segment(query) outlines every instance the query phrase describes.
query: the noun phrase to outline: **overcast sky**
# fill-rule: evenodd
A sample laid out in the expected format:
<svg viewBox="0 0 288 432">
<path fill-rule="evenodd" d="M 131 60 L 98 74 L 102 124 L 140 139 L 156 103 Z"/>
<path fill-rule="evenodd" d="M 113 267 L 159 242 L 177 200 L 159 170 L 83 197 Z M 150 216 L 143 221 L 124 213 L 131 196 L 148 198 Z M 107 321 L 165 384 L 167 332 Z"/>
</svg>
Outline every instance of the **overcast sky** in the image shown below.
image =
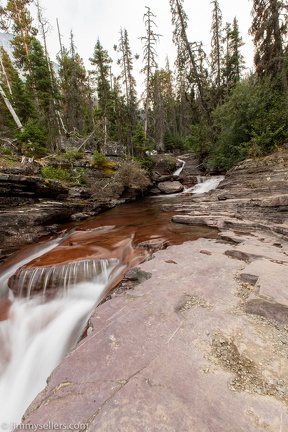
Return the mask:
<svg viewBox="0 0 288 432">
<path fill-rule="evenodd" d="M 175 58 L 175 49 L 172 43 L 172 27 L 169 0 L 39 0 L 44 9 L 44 15 L 50 22 L 52 29 L 48 36 L 48 48 L 53 61 L 59 49 L 56 18 L 59 23 L 63 45 L 69 48 L 69 36 L 72 29 L 77 51 L 82 58 L 87 68 L 92 68 L 88 58 L 93 56 L 94 48 L 99 37 L 101 44 L 111 57 L 116 60 L 116 54 L 113 49 L 113 45 L 118 43 L 120 28 L 127 29 L 131 47 L 134 54 L 140 54 L 140 59 L 135 66 L 135 72 L 143 67 L 141 63 L 142 43 L 139 38 L 145 35 L 145 28 L 143 16 L 146 11 L 145 5 L 149 7 L 155 16 L 154 20 L 157 25 L 154 31 L 162 35 L 157 50 L 159 54 L 158 63 L 160 67 L 164 67 L 167 55 L 172 68 Z M 210 0 L 184 0 L 184 9 L 188 16 L 188 36 L 190 41 L 203 41 L 206 54 L 210 52 L 212 6 Z M 253 63 L 253 50 L 251 38 L 248 34 L 248 30 L 251 24 L 251 18 L 250 14 L 252 6 L 252 0 L 218 0 L 223 14 L 223 26 L 227 21 L 232 23 L 234 16 L 238 19 L 241 36 L 246 43 L 241 52 L 245 56 L 247 68 L 251 68 Z M 2 0 L 2 6 L 7 2 Z"/>
</svg>

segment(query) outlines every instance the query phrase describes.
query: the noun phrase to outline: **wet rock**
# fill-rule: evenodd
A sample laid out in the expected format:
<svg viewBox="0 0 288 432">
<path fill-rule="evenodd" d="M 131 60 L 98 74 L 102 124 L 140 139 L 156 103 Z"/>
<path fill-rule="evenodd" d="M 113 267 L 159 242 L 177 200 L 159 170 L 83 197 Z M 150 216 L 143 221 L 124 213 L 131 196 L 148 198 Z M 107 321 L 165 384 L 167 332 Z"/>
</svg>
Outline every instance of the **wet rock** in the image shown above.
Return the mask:
<svg viewBox="0 0 288 432">
<path fill-rule="evenodd" d="M 160 193 L 168 194 L 172 194 L 182 192 L 184 189 L 184 187 L 182 183 L 178 181 L 164 181 L 162 182 L 157 184 L 158 189 L 162 192 Z"/>
<path fill-rule="evenodd" d="M 174 155 L 170 154 L 157 154 L 152 156 L 153 159 L 155 163 L 154 172 L 156 176 L 156 177 L 160 177 L 162 175 L 171 175 L 176 170 L 178 162 L 176 157 Z"/>
<path fill-rule="evenodd" d="M 174 204 L 174 209 L 178 214 L 174 216 L 173 221 L 181 223 L 197 224 L 197 222 L 212 226 L 216 226 L 222 230 L 231 230 L 244 233 L 258 231 L 273 232 L 288 240 L 288 197 L 287 193 L 288 179 L 287 175 L 288 169 L 288 150 L 283 151 L 257 160 L 250 159 L 243 161 L 226 173 L 225 177 L 216 190 L 198 197 L 193 196 L 193 200 L 184 197 L 181 204 Z"/>
<path fill-rule="evenodd" d="M 156 177 L 155 182 L 156 180 L 156 184 L 163 182 L 169 181 L 173 181 L 173 175 L 169 174 L 170 175 L 163 175 Z"/>
<path fill-rule="evenodd" d="M 163 239 L 158 240 L 152 239 L 153 240 L 148 240 L 137 244 L 136 248 L 139 249 L 144 249 L 150 252 L 155 252 L 166 248 L 169 246 L 169 242 L 167 240 Z"/>
<path fill-rule="evenodd" d="M 161 193 L 160 189 L 156 187 L 152 187 L 149 191 L 150 194 L 153 195 L 160 195 Z"/>
</svg>

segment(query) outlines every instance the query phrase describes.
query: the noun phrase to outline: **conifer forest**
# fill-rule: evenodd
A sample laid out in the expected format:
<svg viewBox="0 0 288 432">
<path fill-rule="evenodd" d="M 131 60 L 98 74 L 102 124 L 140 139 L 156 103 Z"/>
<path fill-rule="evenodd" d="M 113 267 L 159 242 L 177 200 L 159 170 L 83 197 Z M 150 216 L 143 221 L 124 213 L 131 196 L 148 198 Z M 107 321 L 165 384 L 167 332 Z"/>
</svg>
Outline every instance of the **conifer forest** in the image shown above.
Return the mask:
<svg viewBox="0 0 288 432">
<path fill-rule="evenodd" d="M 113 143 L 123 147 L 127 158 L 133 158 L 149 166 L 149 152 L 178 152 L 193 151 L 209 168 L 224 172 L 243 158 L 266 155 L 286 145 L 288 136 L 288 93 L 287 0 L 251 0 L 251 22 L 249 32 L 254 44 L 254 68 L 248 72 L 242 53 L 243 41 L 237 18 L 230 23 L 222 23 L 221 0 L 211 0 L 211 41 L 210 52 L 205 52 L 201 41 L 190 40 L 189 17 L 185 11 L 185 0 L 169 0 L 173 30 L 172 38 L 177 52 L 176 59 L 167 59 L 165 68 L 159 68 L 157 62 L 157 42 L 161 36 L 153 10 L 147 7 L 142 13 L 146 31 L 141 37 L 143 49 L 139 55 L 143 65 L 142 72 L 144 92 L 138 95 L 134 69 L 135 55 L 132 51 L 127 30 L 119 25 L 119 39 L 115 44 L 120 74 L 114 76 L 113 63 L 109 53 L 99 37 L 89 60 L 92 67 L 87 70 L 78 51 L 71 31 L 69 47 L 61 43 L 56 65 L 52 62 L 47 49 L 47 23 L 40 0 L 8 0 L 5 6 L 0 6 L 0 32 L 11 34 L 12 57 L 4 48 L 0 47 L 0 154 L 8 156 L 15 154 L 38 158 L 52 154 L 69 153 L 70 157 L 76 157 L 91 148 L 96 158 L 105 157 L 107 146 Z M 37 7 L 37 20 L 32 18 L 30 9 L 32 4 Z"/>
</svg>

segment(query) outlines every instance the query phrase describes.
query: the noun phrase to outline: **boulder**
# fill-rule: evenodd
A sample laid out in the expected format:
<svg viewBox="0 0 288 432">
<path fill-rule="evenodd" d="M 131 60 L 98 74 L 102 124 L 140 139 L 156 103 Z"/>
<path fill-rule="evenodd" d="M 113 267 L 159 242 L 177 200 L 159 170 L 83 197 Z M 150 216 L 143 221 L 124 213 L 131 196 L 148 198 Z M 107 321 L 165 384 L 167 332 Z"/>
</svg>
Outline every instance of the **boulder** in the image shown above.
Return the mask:
<svg viewBox="0 0 288 432">
<path fill-rule="evenodd" d="M 157 186 L 160 191 L 165 194 L 172 194 L 182 192 L 184 189 L 184 187 L 181 182 L 177 181 L 165 181 L 158 183 L 158 185 Z"/>
</svg>

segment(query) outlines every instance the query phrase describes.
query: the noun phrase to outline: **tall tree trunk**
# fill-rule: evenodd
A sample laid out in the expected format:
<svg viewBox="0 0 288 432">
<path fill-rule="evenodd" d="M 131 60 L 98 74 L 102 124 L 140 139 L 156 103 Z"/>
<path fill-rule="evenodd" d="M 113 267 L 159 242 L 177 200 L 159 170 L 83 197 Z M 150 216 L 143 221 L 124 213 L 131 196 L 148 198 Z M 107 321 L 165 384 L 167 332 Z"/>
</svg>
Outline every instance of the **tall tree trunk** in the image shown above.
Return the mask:
<svg viewBox="0 0 288 432">
<path fill-rule="evenodd" d="M 15 122 L 18 128 L 22 131 L 23 131 L 23 126 L 14 109 L 11 103 L 6 96 L 4 91 L 1 85 L 0 86 L 0 93 L 7 107 Z"/>
<path fill-rule="evenodd" d="M 10 95 L 12 95 L 12 91 L 11 87 L 10 82 L 6 73 L 6 72 L 2 59 L 0 54 L 0 61 L 1 69 L 5 79 Z"/>
</svg>

